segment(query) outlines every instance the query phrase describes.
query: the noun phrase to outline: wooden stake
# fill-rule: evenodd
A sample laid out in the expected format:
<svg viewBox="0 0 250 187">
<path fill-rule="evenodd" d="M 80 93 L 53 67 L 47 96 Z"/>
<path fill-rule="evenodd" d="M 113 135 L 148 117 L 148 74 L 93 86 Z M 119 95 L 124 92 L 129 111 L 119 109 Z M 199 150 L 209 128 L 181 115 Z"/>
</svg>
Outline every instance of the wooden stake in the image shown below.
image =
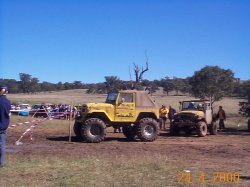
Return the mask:
<svg viewBox="0 0 250 187">
<path fill-rule="evenodd" d="M 72 122 L 71 124 L 72 120 L 72 110 L 73 102 L 71 102 L 70 110 L 69 123 L 69 142 L 71 142 L 71 137 L 72 131 L 71 133 L 72 129 L 71 131 L 72 127 Z"/>
</svg>

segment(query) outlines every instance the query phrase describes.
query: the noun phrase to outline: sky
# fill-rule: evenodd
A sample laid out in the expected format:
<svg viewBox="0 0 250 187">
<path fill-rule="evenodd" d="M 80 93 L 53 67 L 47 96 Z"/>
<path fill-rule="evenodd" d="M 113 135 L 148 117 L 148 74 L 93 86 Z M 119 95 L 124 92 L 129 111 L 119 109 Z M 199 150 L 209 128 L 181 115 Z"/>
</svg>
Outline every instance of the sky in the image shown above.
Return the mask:
<svg viewBox="0 0 250 187">
<path fill-rule="evenodd" d="M 244 0 L 110 0 L 0 0 L 0 79 L 14 79 L 19 80 L 19 73 L 26 73 L 40 80 L 55 83 L 81 81 L 85 83 L 105 82 L 105 76 L 116 76 L 123 80 L 130 80 L 129 69 L 131 70 L 132 79 L 136 79 L 133 73 L 134 63 L 142 67 L 146 68 L 146 59 L 148 58 L 149 71 L 144 74 L 143 78 L 150 80 L 159 80 L 166 77 L 174 77 L 185 78 L 191 76 L 205 66 L 218 66 L 224 69 L 231 69 L 234 73 L 235 77 L 244 80 L 250 80 L 250 0 Z"/>
</svg>

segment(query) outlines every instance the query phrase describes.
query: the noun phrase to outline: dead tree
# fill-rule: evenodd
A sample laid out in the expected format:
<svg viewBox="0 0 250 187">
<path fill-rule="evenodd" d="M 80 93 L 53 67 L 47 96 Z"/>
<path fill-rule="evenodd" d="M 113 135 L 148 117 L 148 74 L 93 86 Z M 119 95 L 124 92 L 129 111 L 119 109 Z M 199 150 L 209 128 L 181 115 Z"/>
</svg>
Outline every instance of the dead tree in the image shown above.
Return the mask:
<svg viewBox="0 0 250 187">
<path fill-rule="evenodd" d="M 136 85 L 142 81 L 142 78 L 144 73 L 149 70 L 148 65 L 148 59 L 147 54 L 145 54 L 146 58 L 146 68 L 143 67 L 143 65 L 140 69 L 139 66 L 137 64 L 133 63 L 134 67 L 135 79 L 135 83 Z M 130 79 L 132 84 L 132 88 L 133 90 L 135 86 L 134 85 L 131 74 L 130 67 L 129 68 Z"/>
</svg>

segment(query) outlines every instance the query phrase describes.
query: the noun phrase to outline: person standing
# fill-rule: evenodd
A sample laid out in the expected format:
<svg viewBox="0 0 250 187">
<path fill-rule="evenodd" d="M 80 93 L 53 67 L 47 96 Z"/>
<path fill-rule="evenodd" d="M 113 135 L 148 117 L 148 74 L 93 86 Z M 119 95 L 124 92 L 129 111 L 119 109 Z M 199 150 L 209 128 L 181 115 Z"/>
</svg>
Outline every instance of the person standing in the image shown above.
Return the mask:
<svg viewBox="0 0 250 187">
<path fill-rule="evenodd" d="M 222 106 L 219 106 L 219 109 L 217 115 L 217 119 L 219 119 L 219 129 L 225 129 L 224 119 L 225 121 L 226 119 L 226 114 L 224 110 L 223 111 Z"/>
<path fill-rule="evenodd" d="M 174 114 L 176 113 L 176 110 L 170 106 L 169 105 L 169 110 L 168 117 L 170 121 L 170 125 L 172 123 L 174 118 Z"/>
<path fill-rule="evenodd" d="M 11 106 L 10 101 L 7 99 L 6 94 L 8 93 L 7 86 L 1 85 L 0 86 L 0 167 L 3 167 L 5 163 L 5 157 L 6 139 L 6 131 L 9 125 L 10 116 L 10 112 Z"/>
<path fill-rule="evenodd" d="M 166 130 L 166 122 L 169 110 L 168 112 L 168 110 L 165 105 L 162 105 L 162 106 L 159 111 L 160 117 L 160 130 Z"/>
</svg>

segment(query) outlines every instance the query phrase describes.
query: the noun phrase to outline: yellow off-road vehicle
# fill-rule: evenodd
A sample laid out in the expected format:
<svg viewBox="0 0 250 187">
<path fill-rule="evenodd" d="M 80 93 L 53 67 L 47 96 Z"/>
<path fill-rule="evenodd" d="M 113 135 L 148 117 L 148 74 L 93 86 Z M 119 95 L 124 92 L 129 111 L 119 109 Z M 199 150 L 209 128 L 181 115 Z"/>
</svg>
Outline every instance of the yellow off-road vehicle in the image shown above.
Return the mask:
<svg viewBox="0 0 250 187">
<path fill-rule="evenodd" d="M 173 135 L 177 135 L 181 132 L 179 131 L 185 131 L 187 135 L 188 134 L 192 134 L 193 131 L 196 131 L 197 135 L 202 137 L 207 135 L 208 130 L 211 135 L 213 135 L 217 134 L 217 126 L 215 122 L 215 117 L 214 119 L 212 109 L 212 105 L 209 101 L 205 100 L 191 100 L 189 101 L 184 101 L 180 102 L 180 112 L 176 114 L 175 114 L 173 122 L 170 125 L 170 134 Z"/>
<path fill-rule="evenodd" d="M 129 140 L 133 140 L 138 137 L 142 141 L 153 141 L 157 138 L 159 129 L 158 131 L 159 108 L 146 91 L 124 90 L 125 91 L 113 92 L 108 93 L 107 98 L 105 103 L 90 103 L 84 104 L 80 106 L 78 111 L 78 115 L 75 120 L 74 131 L 77 137 L 84 141 L 93 143 L 97 143 L 103 141 L 105 137 L 105 130 L 107 127 L 122 128 L 123 133 Z"/>
</svg>

